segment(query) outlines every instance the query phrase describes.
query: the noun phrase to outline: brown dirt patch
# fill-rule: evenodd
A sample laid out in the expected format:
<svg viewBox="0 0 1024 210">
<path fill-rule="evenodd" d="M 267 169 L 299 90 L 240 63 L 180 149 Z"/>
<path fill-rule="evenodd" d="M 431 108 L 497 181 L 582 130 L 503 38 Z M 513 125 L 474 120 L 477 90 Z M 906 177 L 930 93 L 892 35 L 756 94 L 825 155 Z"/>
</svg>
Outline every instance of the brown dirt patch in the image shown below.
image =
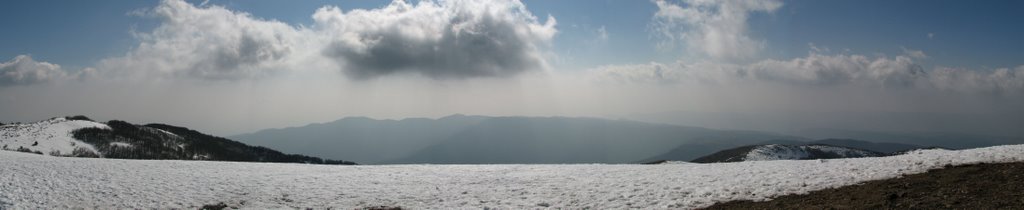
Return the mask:
<svg viewBox="0 0 1024 210">
<path fill-rule="evenodd" d="M 858 185 L 815 191 L 805 195 L 790 195 L 778 197 L 770 201 L 761 202 L 745 201 L 735 201 L 713 205 L 706 209 L 1024 209 L 1024 163 L 1004 163 L 1002 164 L 983 164 L 951 167 L 933 170 L 926 173 L 906 176 L 899 178 L 866 182 Z"/>
</svg>

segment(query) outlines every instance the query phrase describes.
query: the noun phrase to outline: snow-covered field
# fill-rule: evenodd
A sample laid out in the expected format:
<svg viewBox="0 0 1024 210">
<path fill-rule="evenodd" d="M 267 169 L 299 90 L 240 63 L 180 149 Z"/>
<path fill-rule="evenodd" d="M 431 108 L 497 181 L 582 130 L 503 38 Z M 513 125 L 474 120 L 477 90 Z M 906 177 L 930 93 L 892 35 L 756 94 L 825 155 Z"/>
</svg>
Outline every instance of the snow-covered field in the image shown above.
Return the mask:
<svg viewBox="0 0 1024 210">
<path fill-rule="evenodd" d="M 894 157 L 821 160 L 793 160 L 703 164 L 622 165 L 423 165 L 347 166 L 187 161 L 125 160 L 57 157 L 5 151 L 0 151 L 0 209 L 55 209 L 78 208 L 116 209 L 131 208 L 196 208 L 203 205 L 223 202 L 231 206 L 260 209 L 271 208 L 334 207 L 353 208 L 385 205 L 416 209 L 478 209 L 486 207 L 508 209 L 554 207 L 581 208 L 695 208 L 708 206 L 717 202 L 742 199 L 762 200 L 778 195 L 798 193 L 921 172 L 945 166 L 990 162 L 1009 162 L 1024 161 L 1024 144 L 957 151 L 927 150 Z"/>
</svg>

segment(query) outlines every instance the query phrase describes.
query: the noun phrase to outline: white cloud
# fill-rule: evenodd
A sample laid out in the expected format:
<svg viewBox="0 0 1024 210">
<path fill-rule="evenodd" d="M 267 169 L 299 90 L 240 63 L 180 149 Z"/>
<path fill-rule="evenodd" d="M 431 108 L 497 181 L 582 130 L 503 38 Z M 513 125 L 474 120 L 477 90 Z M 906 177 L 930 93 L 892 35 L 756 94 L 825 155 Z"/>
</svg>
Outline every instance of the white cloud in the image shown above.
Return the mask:
<svg viewBox="0 0 1024 210">
<path fill-rule="evenodd" d="M 681 78 L 680 76 L 666 75 L 664 74 L 668 73 L 672 74 L 682 72 L 677 70 L 668 70 L 668 67 L 664 64 L 654 62 L 647 64 L 625 65 L 610 65 L 602 66 L 594 70 L 590 76 L 600 82 L 642 83 L 667 83 L 676 82 L 677 79 Z"/>
<path fill-rule="evenodd" d="M 461 78 L 511 75 L 526 71 L 546 68 L 546 61 L 542 55 L 542 47 L 546 46 L 557 32 L 555 19 L 549 16 L 543 24 L 517 0 L 478 1 L 456 0 L 435 2 L 431 1 L 421 1 L 414 5 L 398 0 L 383 8 L 367 10 L 355 9 L 346 13 L 335 7 L 323 7 L 313 15 L 317 30 L 322 30 L 330 39 L 323 53 L 343 66 L 348 74 L 355 78 L 368 78 L 404 72 L 421 74 L 433 78 Z"/>
<path fill-rule="evenodd" d="M 296 42 L 303 30 L 275 21 L 255 18 L 246 13 L 231 11 L 219 6 L 197 7 L 186 2 L 178 0 L 164 0 L 155 8 L 133 13 L 140 13 L 161 19 L 161 24 L 151 32 L 135 34 L 141 43 L 122 57 L 109 58 L 101 61 L 97 67 L 101 73 L 119 76 L 164 77 L 164 76 L 222 80 L 256 77 L 287 69 L 279 67 L 282 61 L 295 51 Z"/>
<path fill-rule="evenodd" d="M 773 0 L 728 0 L 720 1 L 698 0 L 683 0 L 678 3 L 666 0 L 654 0 L 659 10 L 655 13 L 652 25 L 657 35 L 663 37 L 662 47 L 669 47 L 684 43 L 688 50 L 699 52 L 716 59 L 745 59 L 753 56 L 765 47 L 765 42 L 749 36 L 747 30 L 747 19 L 750 12 L 764 12 L 771 13 L 783 6 L 781 2 Z"/>
<path fill-rule="evenodd" d="M 811 52 L 810 56 L 786 60 L 764 60 L 744 65 L 740 65 L 710 62 L 664 64 L 656 63 L 633 65 L 616 65 L 599 67 L 590 72 L 591 79 L 600 82 L 664 84 L 676 84 L 680 83 L 710 85 L 719 84 L 730 85 L 750 83 L 767 83 L 794 86 L 853 86 L 872 89 L 905 89 L 949 91 L 969 93 L 1014 94 L 1024 93 L 1024 66 L 998 69 L 992 71 L 938 67 L 927 71 L 914 59 L 913 54 L 890 57 L 882 57 L 870 58 L 866 56 L 842 54 L 832 55 L 824 55 Z"/>
<path fill-rule="evenodd" d="M 754 63 L 745 67 L 746 76 L 757 80 L 770 81 L 798 84 L 831 85 L 853 83 L 884 87 L 903 87 L 912 86 L 916 78 L 923 76 L 924 72 L 921 66 L 916 63 L 910 58 L 905 56 L 869 58 L 861 55 L 830 55 L 812 54 L 807 57 L 788 60 L 766 60 Z"/>
<path fill-rule="evenodd" d="M 813 53 L 827 53 L 831 52 L 831 49 L 827 47 L 818 47 L 816 44 L 812 43 L 808 43 L 808 47 L 810 48 L 810 52 Z"/>
<path fill-rule="evenodd" d="M 935 34 L 933 33 L 927 33 L 927 37 L 930 39 L 933 39 Z"/>
<path fill-rule="evenodd" d="M 100 61 L 95 70 L 106 77 L 153 78 L 197 78 L 207 80 L 231 80 L 263 77 L 268 75 L 315 69 L 335 69 L 339 68 L 352 78 L 362 79 L 405 72 L 415 73 L 438 79 L 480 77 L 498 77 L 547 68 L 547 62 L 542 52 L 557 32 L 553 16 L 542 23 L 517 0 L 481 1 L 452 0 L 439 2 L 422 1 L 414 5 L 398 0 L 382 8 L 374 9 L 355 9 L 346 13 L 337 7 L 327 6 L 319 9 L 312 14 L 314 25 L 310 28 L 289 25 L 275 20 L 260 19 L 243 12 L 232 11 L 217 5 L 195 5 L 179 0 L 164 0 L 155 8 L 129 12 L 133 15 L 160 18 L 161 24 L 152 31 L 135 34 L 141 43 L 125 55 Z"/>
<path fill-rule="evenodd" d="M 602 25 L 601 27 L 596 30 L 597 36 L 597 41 L 598 39 L 601 43 L 605 43 L 608 41 L 609 37 L 608 33 L 605 26 Z"/>
<path fill-rule="evenodd" d="M 913 58 L 920 59 L 924 59 L 929 57 L 922 51 L 920 50 L 914 50 L 903 47 L 901 47 L 902 50 L 904 54 Z"/>
<path fill-rule="evenodd" d="M 691 83 L 708 84 L 720 84 L 729 80 L 738 79 L 737 75 L 741 75 L 741 68 L 737 65 L 709 62 L 688 63 L 680 62 L 669 64 L 664 64 L 656 62 L 652 62 L 647 64 L 629 65 L 610 65 L 604 66 L 591 70 L 589 77 L 590 80 L 600 82 L 655 84 Z"/>
<path fill-rule="evenodd" d="M 28 55 L 19 55 L 7 62 L 0 63 L 0 86 L 26 85 L 40 83 L 46 83 L 56 80 L 67 79 L 68 73 L 63 70 L 60 65 L 44 62 L 35 61 Z"/>
<path fill-rule="evenodd" d="M 1013 68 L 1001 68 L 990 71 L 982 71 L 957 68 L 939 67 L 930 72 L 928 79 L 928 83 L 933 87 L 946 90 L 980 90 L 988 93 L 1001 94 L 1019 94 L 1024 93 L 1024 65 Z"/>
</svg>

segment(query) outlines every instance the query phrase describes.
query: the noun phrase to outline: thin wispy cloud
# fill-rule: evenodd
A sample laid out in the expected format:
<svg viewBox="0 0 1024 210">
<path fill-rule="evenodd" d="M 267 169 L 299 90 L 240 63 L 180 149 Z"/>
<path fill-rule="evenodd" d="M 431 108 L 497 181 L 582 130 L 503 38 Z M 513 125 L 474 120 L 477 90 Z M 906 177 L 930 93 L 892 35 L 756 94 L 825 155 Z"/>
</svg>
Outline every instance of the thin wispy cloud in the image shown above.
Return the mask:
<svg viewBox="0 0 1024 210">
<path fill-rule="evenodd" d="M 771 0 L 708 1 L 688 0 L 679 2 L 662 0 L 653 1 L 659 7 L 653 18 L 654 31 L 664 39 L 661 45 L 667 47 L 675 45 L 681 45 L 692 51 L 697 51 L 712 58 L 721 59 L 741 59 L 750 58 L 765 48 L 764 41 L 750 36 L 747 23 L 750 13 L 757 12 L 771 13 L 783 6 L 782 2 Z"/>
</svg>

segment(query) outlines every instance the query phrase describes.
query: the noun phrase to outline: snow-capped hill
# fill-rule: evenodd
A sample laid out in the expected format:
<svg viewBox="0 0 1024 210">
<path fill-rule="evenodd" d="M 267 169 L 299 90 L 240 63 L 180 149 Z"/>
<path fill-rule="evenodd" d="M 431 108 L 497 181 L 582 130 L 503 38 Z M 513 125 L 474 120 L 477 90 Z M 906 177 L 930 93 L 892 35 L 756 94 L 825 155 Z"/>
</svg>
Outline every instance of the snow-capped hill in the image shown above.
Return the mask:
<svg viewBox="0 0 1024 210">
<path fill-rule="evenodd" d="M 804 159 L 810 156 L 810 152 L 800 146 L 791 146 L 775 144 L 770 145 L 764 145 L 755 147 L 751 150 L 743 157 L 743 161 L 752 161 L 775 160 L 789 160 Z"/>
<path fill-rule="evenodd" d="M 762 145 L 746 146 L 722 151 L 693 160 L 693 162 L 704 163 L 723 162 L 762 161 L 771 160 L 795 160 L 818 159 L 851 158 L 884 156 L 886 154 L 867 150 L 845 147 L 821 144 L 809 145 L 793 145 L 770 144 Z"/>
<path fill-rule="evenodd" d="M 859 149 L 828 145 L 807 145 L 795 146 L 776 144 L 771 145 L 764 145 L 756 147 L 745 155 L 744 161 L 784 160 L 815 159 L 842 158 L 871 157 L 884 155 L 877 152 Z"/>
<path fill-rule="evenodd" d="M 103 130 L 110 130 L 110 127 L 102 123 L 93 122 L 87 118 L 81 117 L 60 117 L 32 123 L 20 123 L 0 125 L 0 146 L 7 150 L 16 150 L 28 152 L 41 153 L 45 155 L 72 156 L 100 156 L 101 153 L 92 145 L 74 138 L 72 132 L 79 129 L 88 128 L 93 128 Z"/>
<path fill-rule="evenodd" d="M 882 156 L 885 154 L 878 152 L 869 150 L 838 146 L 818 144 L 814 145 L 810 145 L 802 146 L 808 148 L 813 151 L 814 150 L 824 152 L 828 154 L 833 154 L 841 158 L 866 157 Z"/>
<path fill-rule="evenodd" d="M 187 128 L 158 124 L 139 125 L 117 120 L 112 120 L 105 123 L 95 122 L 83 116 L 54 118 L 34 123 L 21 123 L 0 125 L 0 145 L 3 149 L 57 156 L 94 157 L 125 159 L 166 159 L 189 160 L 239 161 L 260 162 L 287 162 L 329 164 L 355 164 L 347 161 L 330 160 L 300 155 L 282 153 L 268 148 L 251 146 L 232 140 L 204 134 Z"/>
</svg>

